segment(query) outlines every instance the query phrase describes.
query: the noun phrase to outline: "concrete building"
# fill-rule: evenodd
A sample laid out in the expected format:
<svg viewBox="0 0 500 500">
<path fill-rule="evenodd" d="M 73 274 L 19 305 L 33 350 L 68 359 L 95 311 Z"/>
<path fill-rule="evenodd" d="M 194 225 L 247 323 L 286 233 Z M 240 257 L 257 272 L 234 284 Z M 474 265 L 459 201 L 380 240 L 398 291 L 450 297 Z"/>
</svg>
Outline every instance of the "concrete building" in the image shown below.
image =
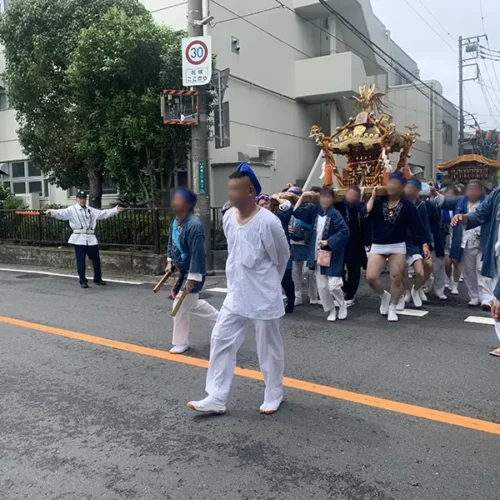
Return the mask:
<svg viewBox="0 0 500 500">
<path fill-rule="evenodd" d="M 410 84 L 419 73 L 418 64 L 391 39 L 390 33 L 373 12 L 369 0 L 330 1 L 331 6 L 357 28 L 362 34 L 395 59 L 407 70 L 396 71 L 356 34 L 345 26 L 316 0 L 204 0 L 214 18 L 208 29 L 219 69 L 229 68 L 231 73 L 225 99 L 230 105 L 231 146 L 216 150 L 213 141 L 210 146 L 210 161 L 212 168 L 212 206 L 221 205 L 224 200 L 227 175 L 240 160 L 250 161 L 255 168 L 266 192 L 279 190 L 288 182 L 304 183 L 308 177 L 319 180 L 318 147 L 308 138 L 311 125 L 320 125 L 327 134 L 346 121 L 352 113 L 352 101 L 344 99 L 353 95 L 361 84 L 375 82 L 380 90 L 387 94 L 389 112 L 394 114 L 399 129 L 410 123 L 417 123 L 421 137 L 412 160 L 430 178 L 435 164 L 455 156 L 457 123 L 447 116 L 443 116 L 435 99 L 433 105 Z M 29 184 L 41 180 L 43 201 L 67 203 L 72 199 L 68 193 L 46 185 L 41 177 L 31 178 L 28 159 L 24 157 L 17 140 L 14 111 L 7 109 L 4 103 L 0 116 L 0 164 L 8 163 L 9 172 L 13 172 L 12 165 L 22 161 L 25 165 L 25 190 L 37 190 L 39 186 Z M 157 21 L 180 30 L 186 30 L 187 0 L 142 0 Z M 444 144 L 444 122 L 451 126 L 451 145 Z M 178 172 L 176 182 L 183 183 L 187 177 L 185 172 Z M 23 182 L 12 176 L 3 182 Z M 439 105 L 449 106 L 456 113 L 452 105 L 443 99 Z M 431 82 L 440 93 L 439 82 Z"/>
</svg>

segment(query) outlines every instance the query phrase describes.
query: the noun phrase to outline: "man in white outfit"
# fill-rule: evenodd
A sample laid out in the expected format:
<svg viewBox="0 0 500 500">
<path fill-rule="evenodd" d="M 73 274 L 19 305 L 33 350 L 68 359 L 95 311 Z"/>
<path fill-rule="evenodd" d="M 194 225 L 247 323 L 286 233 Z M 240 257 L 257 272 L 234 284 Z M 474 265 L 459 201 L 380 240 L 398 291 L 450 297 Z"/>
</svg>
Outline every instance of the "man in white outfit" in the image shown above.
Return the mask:
<svg viewBox="0 0 500 500">
<path fill-rule="evenodd" d="M 123 211 L 121 207 L 105 210 L 98 210 L 87 205 L 87 193 L 83 191 L 78 190 L 76 194 L 76 204 L 65 209 L 51 210 L 47 210 L 45 214 L 58 220 L 69 221 L 70 226 L 73 231 L 69 239 L 69 243 L 74 246 L 78 272 L 79 276 L 80 286 L 85 289 L 89 288 L 86 276 L 86 255 L 91 260 L 94 270 L 94 284 L 101 286 L 107 285 L 102 279 L 101 264 L 98 243 L 95 232 L 97 221 L 112 217 Z"/>
<path fill-rule="evenodd" d="M 266 386 L 264 402 L 260 408 L 262 414 L 272 414 L 278 410 L 283 398 L 284 348 L 278 321 L 285 314 L 281 288 L 281 283 L 290 255 L 287 239 L 279 219 L 269 211 L 258 207 L 255 203 L 255 196 L 261 193 L 260 183 L 251 168 L 246 164 L 241 164 L 235 173 L 230 176 L 228 197 L 232 207 L 225 213 L 223 223 L 228 245 L 228 255 L 226 269 L 228 292 L 212 334 L 210 360 L 206 383 L 207 396 L 204 400 L 187 403 L 189 407 L 199 412 L 223 414 L 226 410 L 226 402 L 229 394 L 237 359 L 237 353 L 243 342 L 251 322 L 255 325 L 258 359 Z"/>
</svg>

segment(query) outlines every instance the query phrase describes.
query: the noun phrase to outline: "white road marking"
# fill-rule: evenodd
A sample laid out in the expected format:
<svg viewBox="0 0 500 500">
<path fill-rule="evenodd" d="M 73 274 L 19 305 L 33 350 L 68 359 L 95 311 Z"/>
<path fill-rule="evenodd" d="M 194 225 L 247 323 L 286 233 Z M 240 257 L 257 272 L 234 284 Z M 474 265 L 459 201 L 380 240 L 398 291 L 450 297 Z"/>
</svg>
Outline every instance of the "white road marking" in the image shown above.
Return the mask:
<svg viewBox="0 0 500 500">
<path fill-rule="evenodd" d="M 19 273 L 28 274 L 35 274 L 59 277 L 78 279 L 78 276 L 67 274 L 51 272 L 47 271 L 29 270 L 22 269 L 4 268 L 0 268 L 0 271 L 7 272 Z M 143 285 L 149 282 L 141 282 L 131 281 L 112 279 L 106 279 L 105 281 L 112 283 L 124 284 L 135 285 Z"/>
<path fill-rule="evenodd" d="M 464 322 L 472 323 L 490 325 L 495 325 L 495 321 L 493 318 L 477 316 L 470 316 L 464 320 L 466 321 Z"/>
<path fill-rule="evenodd" d="M 429 312 L 429 311 L 418 310 L 412 309 L 406 309 L 402 311 L 396 311 L 397 315 L 401 315 L 415 317 L 422 317 L 426 316 Z"/>
</svg>

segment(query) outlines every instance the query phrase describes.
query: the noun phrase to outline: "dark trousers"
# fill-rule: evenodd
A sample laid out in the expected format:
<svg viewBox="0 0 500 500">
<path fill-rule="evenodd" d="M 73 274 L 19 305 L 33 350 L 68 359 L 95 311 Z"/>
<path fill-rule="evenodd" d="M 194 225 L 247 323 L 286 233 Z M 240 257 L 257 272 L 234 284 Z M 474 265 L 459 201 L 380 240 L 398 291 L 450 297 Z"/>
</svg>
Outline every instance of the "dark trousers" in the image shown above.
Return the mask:
<svg viewBox="0 0 500 500">
<path fill-rule="evenodd" d="M 101 263 L 100 258 L 99 249 L 98 245 L 91 246 L 81 245 L 74 245 L 75 253 L 79 278 L 81 284 L 87 282 L 85 271 L 86 269 L 86 256 L 88 256 L 91 261 L 93 265 L 94 271 L 94 281 L 96 282 L 101 281 L 102 277 L 101 270 Z"/>
<path fill-rule="evenodd" d="M 292 277 L 292 269 L 286 269 L 285 273 L 282 280 L 281 284 L 287 298 L 287 304 L 292 305 L 295 301 L 295 286 Z"/>
<path fill-rule="evenodd" d="M 355 260 L 344 263 L 343 278 L 344 285 L 343 290 L 345 294 L 345 300 L 352 300 L 355 296 L 359 287 L 361 274 L 361 266 L 359 262 Z"/>
</svg>

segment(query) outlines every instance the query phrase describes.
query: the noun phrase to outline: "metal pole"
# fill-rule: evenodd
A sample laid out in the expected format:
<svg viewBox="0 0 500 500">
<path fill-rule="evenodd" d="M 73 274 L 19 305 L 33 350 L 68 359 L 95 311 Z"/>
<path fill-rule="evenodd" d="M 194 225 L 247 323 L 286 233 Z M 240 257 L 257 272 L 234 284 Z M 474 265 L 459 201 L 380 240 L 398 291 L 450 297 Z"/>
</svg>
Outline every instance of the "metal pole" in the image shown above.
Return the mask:
<svg viewBox="0 0 500 500">
<path fill-rule="evenodd" d="M 202 222 L 205 230 L 205 247 L 207 258 L 207 270 L 213 271 L 214 267 L 213 262 L 213 255 L 211 249 L 211 224 L 210 201 L 210 170 L 208 150 L 208 130 L 207 101 L 206 96 L 207 90 L 207 86 L 199 86 L 195 89 L 199 91 L 199 124 L 192 127 L 191 146 L 191 160 L 189 166 L 189 173 L 192 180 L 192 188 L 198 197 L 198 201 L 195 212 Z M 203 0 L 188 0 L 187 4 L 188 8 L 188 34 L 190 37 L 199 36 L 203 36 L 203 26 L 194 26 L 194 21 L 199 21 L 203 19 Z M 204 182 L 200 182 L 200 175 L 204 176 Z"/>
<path fill-rule="evenodd" d="M 463 153 L 464 135 L 464 120 L 463 97 L 463 40 L 461 35 L 459 38 L 459 58 L 458 62 L 459 66 L 459 153 L 460 157 Z"/>
<path fill-rule="evenodd" d="M 221 71 L 217 69 L 218 73 L 218 105 L 219 127 L 219 133 L 220 147 L 224 147 L 223 132 L 223 121 L 222 98 L 222 88 Z"/>
</svg>

